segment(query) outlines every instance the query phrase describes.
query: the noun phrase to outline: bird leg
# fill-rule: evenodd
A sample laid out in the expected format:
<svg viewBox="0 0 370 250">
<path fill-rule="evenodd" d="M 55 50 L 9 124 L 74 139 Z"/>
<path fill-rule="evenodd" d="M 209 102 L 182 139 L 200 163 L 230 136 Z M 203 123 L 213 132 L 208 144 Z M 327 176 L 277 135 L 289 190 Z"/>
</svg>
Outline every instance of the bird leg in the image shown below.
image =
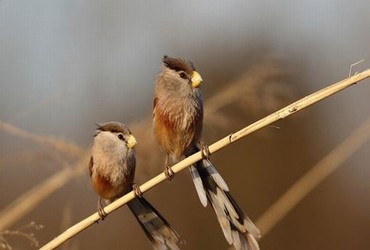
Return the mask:
<svg viewBox="0 0 370 250">
<path fill-rule="evenodd" d="M 102 204 L 102 200 L 101 197 L 99 197 L 98 202 L 97 208 L 98 212 L 99 215 L 102 220 L 106 219 L 104 218 L 107 217 L 108 214 L 104 211 L 104 208 Z"/>
<path fill-rule="evenodd" d="M 139 185 L 138 185 L 134 183 L 132 186 L 134 192 L 137 197 L 142 197 L 143 194 L 141 190 L 140 189 Z"/>
<path fill-rule="evenodd" d="M 172 170 L 170 165 L 169 162 L 169 156 L 167 155 L 165 162 L 165 169 L 164 173 L 168 180 L 171 181 L 173 178 L 175 174 L 173 170 Z"/>
<path fill-rule="evenodd" d="M 203 159 L 208 160 L 210 160 L 210 155 L 211 155 L 208 145 L 207 145 L 203 142 L 198 143 L 200 144 L 200 148 L 201 154 Z"/>
</svg>

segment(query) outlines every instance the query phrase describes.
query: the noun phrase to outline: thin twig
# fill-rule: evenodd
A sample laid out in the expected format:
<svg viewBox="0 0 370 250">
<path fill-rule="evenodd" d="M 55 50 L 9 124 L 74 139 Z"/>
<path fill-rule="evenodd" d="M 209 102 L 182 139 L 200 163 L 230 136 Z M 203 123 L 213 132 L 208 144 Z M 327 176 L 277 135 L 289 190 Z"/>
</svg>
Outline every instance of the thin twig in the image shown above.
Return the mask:
<svg viewBox="0 0 370 250">
<path fill-rule="evenodd" d="M 352 71 L 353 67 L 354 67 L 360 64 L 366 60 L 364 59 L 361 60 L 350 65 L 349 76 L 347 77 L 351 77 L 352 75 Z M 356 72 L 353 74 L 357 74 L 357 72 Z"/>
<path fill-rule="evenodd" d="M 13 249 L 10 244 L 6 239 L 7 236 L 15 236 L 22 237 L 26 239 L 30 242 L 31 246 L 39 247 L 39 242 L 35 236 L 33 232 L 28 232 L 26 231 L 33 230 L 39 230 L 43 229 L 43 225 L 37 224 L 34 222 L 32 222 L 19 228 L 15 230 L 8 230 L 0 231 L 0 248 L 9 249 L 9 250 Z"/>
<path fill-rule="evenodd" d="M 315 165 L 303 176 L 294 183 L 270 208 L 258 219 L 256 224 L 262 231 L 264 236 L 269 233 L 272 228 L 280 221 L 309 193 L 322 182 L 356 151 L 365 143 L 370 139 L 370 117 L 365 121 L 340 144 L 336 147 L 325 157 Z"/>
<path fill-rule="evenodd" d="M 282 119 L 299 111 L 352 85 L 366 78 L 370 77 L 370 68 L 354 76 L 341 81 L 307 96 L 280 110 L 242 129 L 237 132 L 226 137 L 209 146 L 210 153 L 213 153 L 251 133 L 256 131 L 278 120 Z M 40 249 L 53 249 L 88 227 L 92 225 L 100 219 L 98 213 L 94 213 L 94 214 L 74 225 L 45 245 Z M 173 166 L 172 169 L 175 173 L 179 172 L 198 161 L 202 159 L 201 152 L 197 152 L 181 161 Z M 134 192 L 132 191 L 108 205 L 104 209 L 107 214 L 111 213 L 131 200 L 135 198 Z M 140 189 L 143 193 L 147 191 L 167 179 L 163 172 L 140 186 Z"/>
</svg>

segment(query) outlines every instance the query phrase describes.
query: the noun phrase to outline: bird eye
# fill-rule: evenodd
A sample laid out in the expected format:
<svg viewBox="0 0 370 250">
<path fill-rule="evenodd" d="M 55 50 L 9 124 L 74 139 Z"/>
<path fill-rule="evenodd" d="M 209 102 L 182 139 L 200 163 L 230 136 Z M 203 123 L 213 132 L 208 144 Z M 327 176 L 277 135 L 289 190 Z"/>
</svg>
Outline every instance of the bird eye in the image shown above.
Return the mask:
<svg viewBox="0 0 370 250">
<path fill-rule="evenodd" d="M 186 73 L 182 71 L 182 72 L 179 73 L 179 76 L 184 79 L 187 79 L 187 77 Z"/>
<path fill-rule="evenodd" d="M 120 140 L 124 140 L 124 138 L 123 134 L 119 133 L 117 136 Z"/>
</svg>

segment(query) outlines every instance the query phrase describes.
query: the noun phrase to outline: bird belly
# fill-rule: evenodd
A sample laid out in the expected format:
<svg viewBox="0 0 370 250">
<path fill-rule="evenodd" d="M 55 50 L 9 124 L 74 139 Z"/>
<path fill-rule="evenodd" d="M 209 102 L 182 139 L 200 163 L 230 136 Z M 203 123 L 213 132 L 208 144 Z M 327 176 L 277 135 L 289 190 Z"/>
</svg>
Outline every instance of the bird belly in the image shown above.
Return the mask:
<svg viewBox="0 0 370 250">
<path fill-rule="evenodd" d="M 165 152 L 173 157 L 178 160 L 187 152 L 189 147 L 194 143 L 194 141 L 200 139 L 196 137 L 194 121 L 194 116 L 188 113 L 184 112 L 184 114 L 176 114 L 171 116 L 162 112 L 156 112 L 154 119 L 155 135 L 157 142 L 161 145 Z"/>
<path fill-rule="evenodd" d="M 114 186 L 111 181 L 103 176 L 100 175 L 96 173 L 93 173 L 92 178 L 92 183 L 95 190 L 98 195 L 103 198 L 112 201 L 117 198 L 130 191 L 131 189 L 131 185 L 126 181 L 128 180 L 123 180 L 119 183 L 116 183 Z"/>
</svg>

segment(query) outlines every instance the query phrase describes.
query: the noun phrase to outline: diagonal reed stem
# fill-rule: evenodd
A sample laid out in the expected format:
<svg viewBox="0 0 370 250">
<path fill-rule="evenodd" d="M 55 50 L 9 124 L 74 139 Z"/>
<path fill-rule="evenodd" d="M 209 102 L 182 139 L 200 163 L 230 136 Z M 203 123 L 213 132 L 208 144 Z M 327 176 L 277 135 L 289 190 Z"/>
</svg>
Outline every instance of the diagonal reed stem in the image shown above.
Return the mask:
<svg viewBox="0 0 370 250">
<path fill-rule="evenodd" d="M 28 213 L 44 200 L 48 197 L 62 186 L 71 179 L 78 176 L 83 174 L 85 169 L 86 164 L 89 158 L 89 154 L 84 152 L 84 156 L 72 167 L 66 167 L 32 188 L 13 201 L 6 207 L 0 212 L 0 230 L 3 230 L 23 216 Z"/>
<path fill-rule="evenodd" d="M 234 142 L 278 120 L 282 119 L 299 111 L 336 93 L 360 81 L 370 77 L 370 68 L 353 76 L 329 86 L 303 98 L 285 107 L 256 122 L 234 133 L 229 135 L 209 146 L 210 153 L 216 152 Z M 94 213 L 85 219 L 76 224 L 65 231 L 60 235 L 52 240 L 41 248 L 42 250 L 49 249 L 54 249 L 83 230 L 92 225 L 100 219 L 98 213 Z M 197 152 L 181 161 L 173 166 L 172 170 L 176 173 L 188 167 L 203 158 L 201 152 Z M 107 214 L 111 213 L 131 200 L 135 198 L 134 192 L 132 191 L 108 205 L 104 209 Z M 167 179 L 163 172 L 140 186 L 140 188 L 143 193 L 147 191 Z"/>
</svg>

